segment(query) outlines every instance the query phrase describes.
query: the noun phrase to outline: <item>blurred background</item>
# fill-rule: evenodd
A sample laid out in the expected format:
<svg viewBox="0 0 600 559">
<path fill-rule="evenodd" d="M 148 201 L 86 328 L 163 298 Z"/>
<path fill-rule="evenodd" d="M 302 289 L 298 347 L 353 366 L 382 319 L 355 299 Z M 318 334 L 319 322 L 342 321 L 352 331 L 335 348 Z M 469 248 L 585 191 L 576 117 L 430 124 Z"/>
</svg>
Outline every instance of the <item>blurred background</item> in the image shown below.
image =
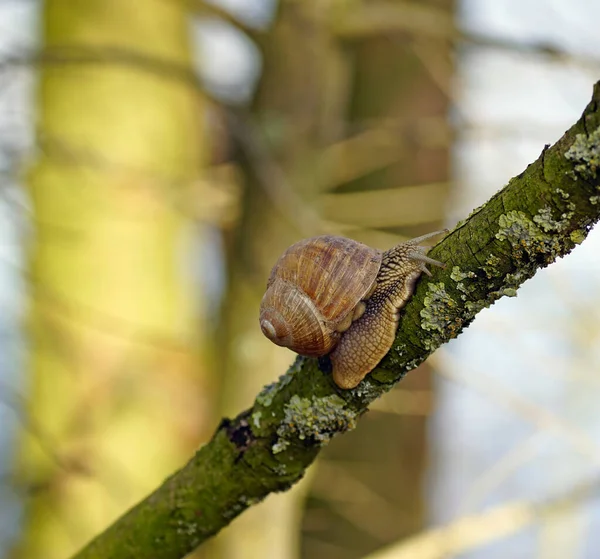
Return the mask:
<svg viewBox="0 0 600 559">
<path fill-rule="evenodd" d="M 258 390 L 284 372 L 294 356 L 261 337 L 257 310 L 271 266 L 283 249 L 299 238 L 327 232 L 346 235 L 385 250 L 400 240 L 457 223 L 534 160 L 580 116 L 600 75 L 600 4 L 591 0 L 254 0 L 46 0 L 0 0 L 0 558 L 65 559 L 150 491 L 208 439 L 223 415 L 234 415 L 251 404 Z M 597 403 L 600 392 L 600 233 L 594 231 L 572 254 L 529 281 L 517 295 L 482 311 L 463 336 L 442 348 L 373 407 L 355 431 L 333 441 L 293 491 L 272 497 L 245 513 L 191 557 L 195 559 L 262 559 L 597 558 L 600 545 L 600 419 Z"/>
</svg>

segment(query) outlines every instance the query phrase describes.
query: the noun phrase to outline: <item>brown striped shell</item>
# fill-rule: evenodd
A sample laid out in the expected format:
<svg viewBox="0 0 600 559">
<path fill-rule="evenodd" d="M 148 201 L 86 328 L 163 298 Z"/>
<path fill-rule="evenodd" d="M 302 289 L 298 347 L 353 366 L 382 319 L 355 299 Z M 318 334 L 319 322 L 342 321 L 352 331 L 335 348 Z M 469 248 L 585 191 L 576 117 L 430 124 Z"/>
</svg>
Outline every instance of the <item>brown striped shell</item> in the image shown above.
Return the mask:
<svg viewBox="0 0 600 559">
<path fill-rule="evenodd" d="M 286 347 L 302 355 L 311 356 L 320 356 L 328 354 L 338 342 L 342 332 L 348 329 L 353 319 L 361 315 L 359 304 L 372 292 L 382 259 L 382 252 L 347 238 L 325 235 L 300 241 L 287 249 L 273 267 L 261 305 L 260 314 L 260 324 L 264 335 L 277 345 Z"/>
</svg>

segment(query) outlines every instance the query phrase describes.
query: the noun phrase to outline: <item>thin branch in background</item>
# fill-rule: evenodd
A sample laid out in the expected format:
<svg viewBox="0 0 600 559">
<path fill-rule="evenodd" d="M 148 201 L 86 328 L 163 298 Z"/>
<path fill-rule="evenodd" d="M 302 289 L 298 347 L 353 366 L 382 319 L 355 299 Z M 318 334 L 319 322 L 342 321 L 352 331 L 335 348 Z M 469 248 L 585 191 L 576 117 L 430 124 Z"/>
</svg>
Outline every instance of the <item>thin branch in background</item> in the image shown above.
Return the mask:
<svg viewBox="0 0 600 559">
<path fill-rule="evenodd" d="M 278 164 L 269 147 L 259 126 L 253 123 L 249 115 L 244 115 L 239 112 L 229 111 L 228 115 L 232 135 L 237 138 L 257 177 L 260 185 L 273 205 L 282 216 L 295 226 L 302 236 L 308 237 L 322 233 L 359 236 L 364 235 L 376 235 L 377 231 L 359 224 L 343 223 L 326 219 L 298 194 L 282 167 Z M 379 233 L 381 240 L 381 245 L 388 247 L 398 242 L 398 236 Z"/>
<path fill-rule="evenodd" d="M 352 181 L 396 162 L 408 146 L 415 146 L 433 148 L 446 148 L 450 145 L 451 137 L 446 119 L 434 118 L 422 118 L 416 124 L 412 123 L 408 126 L 403 122 L 386 119 L 362 121 L 354 124 L 357 129 L 348 137 L 325 147 L 320 157 L 320 188 L 324 191 L 329 191 L 342 184 Z"/>
<path fill-rule="evenodd" d="M 424 40 L 441 39 L 450 41 L 457 45 L 464 44 L 504 51 L 526 56 L 540 57 L 562 63 L 572 64 L 597 73 L 600 66 L 600 58 L 593 56 L 566 52 L 555 45 L 545 42 L 524 43 L 504 38 L 493 37 L 458 28 L 454 19 L 447 11 L 431 6 L 405 1 L 379 0 L 371 3 L 354 4 L 348 9 L 331 10 L 331 30 L 339 39 L 350 41 L 361 40 L 370 36 L 379 36 L 402 32 L 409 33 Z"/>
<path fill-rule="evenodd" d="M 195 16 L 204 18 L 211 17 L 218 19 L 232 26 L 249 37 L 256 45 L 260 49 L 264 48 L 265 33 L 260 30 L 248 25 L 232 14 L 232 13 L 215 2 L 209 2 L 202 0 L 167 0 L 181 2 L 188 6 L 190 12 Z"/>
<path fill-rule="evenodd" d="M 354 550 L 348 544 L 345 546 L 330 541 L 326 541 L 318 537 L 318 532 L 323 531 L 328 527 L 320 524 L 314 534 L 311 535 L 310 530 L 310 526 L 307 530 L 310 534 L 304 536 L 311 549 L 315 549 L 318 557 L 346 557 L 349 552 Z M 317 525 L 316 520 L 314 525 Z"/>
<path fill-rule="evenodd" d="M 143 186 L 146 192 L 152 193 L 159 202 L 164 201 L 175 211 L 197 222 L 216 224 L 226 223 L 235 214 L 239 198 L 239 190 L 232 167 L 227 164 L 213 166 L 198 176 L 189 178 L 170 176 L 139 167 L 128 166 L 120 162 L 111 160 L 98 152 L 69 144 L 60 136 L 47 133 L 39 133 L 38 148 L 41 153 L 63 164 L 92 170 L 96 173 L 105 173 L 109 179 L 118 179 L 119 188 L 135 190 Z M 64 236 L 66 241 L 75 237 L 76 230 L 63 223 L 54 223 L 42 222 L 22 201 L 9 196 L 7 188 L 0 188 L 0 196 L 18 212 L 24 214 L 31 223 Z M 24 153 L 16 154 L 6 156 L 18 162 L 3 174 L 7 180 L 13 180 L 18 174 L 17 168 L 22 167 L 24 161 L 32 156 Z"/>
<path fill-rule="evenodd" d="M 0 61 L 0 72 L 17 67 L 76 65 L 100 65 L 121 66 L 136 70 L 147 72 L 167 79 L 177 81 L 189 86 L 194 90 L 201 92 L 203 96 L 207 94 L 198 77 L 189 65 L 178 61 L 151 55 L 147 53 L 118 45 L 107 44 L 101 45 L 81 44 L 59 45 L 28 53 L 6 54 Z"/>
<path fill-rule="evenodd" d="M 567 52 L 555 45 L 548 43 L 533 42 L 531 43 L 522 43 L 509 39 L 480 34 L 469 31 L 462 31 L 455 40 L 457 44 L 463 43 L 475 47 L 497 50 L 526 57 L 531 57 L 537 59 L 541 58 L 547 61 L 562 64 L 567 64 L 596 74 L 600 68 L 600 60 L 597 56 L 573 53 Z"/>
<path fill-rule="evenodd" d="M 149 169 L 129 166 L 121 162 L 112 160 L 95 150 L 90 150 L 83 147 L 68 144 L 65 139 L 54 134 L 39 133 L 38 145 L 41 152 L 59 162 L 76 167 L 88 168 L 95 173 L 105 173 L 109 179 L 119 184 L 120 189 L 138 190 L 142 184 L 145 191 L 153 194 L 157 202 L 165 201 L 173 210 L 191 219 L 212 223 L 222 223 L 233 209 L 240 194 L 232 183 L 222 182 L 215 184 L 209 179 L 220 176 L 225 176 L 224 167 L 214 167 L 211 174 L 205 172 L 189 178 L 164 175 Z M 198 204 L 193 203 L 195 198 L 202 201 L 202 214 L 199 214 Z"/>
<path fill-rule="evenodd" d="M 497 540 L 508 537 L 560 512 L 572 509 L 597 496 L 600 488 L 600 483 L 596 480 L 579 484 L 560 493 L 560 495 L 540 503 L 531 503 L 520 501 L 514 501 L 500 505 L 474 515 L 464 516 L 439 528 L 432 529 L 380 550 L 363 558 L 370 559 L 442 559 L 476 550 Z"/>
<path fill-rule="evenodd" d="M 339 463 L 328 460 L 321 460 L 318 464 L 319 475 L 315 477 L 311 490 L 311 494 L 326 500 L 335 513 L 344 518 L 358 529 L 380 542 L 387 541 L 397 533 L 397 524 L 403 522 L 402 516 L 411 514 L 407 511 L 401 509 L 378 494 L 351 474 L 348 468 L 342 468 Z M 366 516 L 364 512 L 366 504 L 371 510 L 377 509 L 380 514 Z"/>
<path fill-rule="evenodd" d="M 50 435 L 43 426 L 34 420 L 26 410 L 25 399 L 15 388 L 4 383 L 0 383 L 0 390 L 2 394 L 0 404 L 11 409 L 24 430 L 37 441 L 39 447 L 54 466 L 57 472 L 51 479 L 37 479 L 31 482 L 25 483 L 16 480 L 13 473 L 8 473 L 2 477 L 1 482 L 10 486 L 17 490 L 23 495 L 49 490 L 54 486 L 61 483 L 62 479 L 73 476 L 84 477 L 90 480 L 96 480 L 115 502 L 120 502 L 119 496 L 136 485 L 137 475 L 135 471 L 129 471 L 125 463 L 117 463 L 117 457 L 112 457 L 112 463 L 103 462 L 102 467 L 94 471 L 90 469 L 84 458 L 78 457 L 70 451 L 66 454 L 60 451 L 59 441 Z"/>
<path fill-rule="evenodd" d="M 451 103 L 453 111 L 459 110 L 460 105 L 453 87 L 453 80 L 454 74 L 452 62 L 446 60 L 444 55 L 439 48 L 429 42 L 424 40 L 420 37 L 414 37 L 409 43 L 409 47 L 421 62 L 432 80 Z M 463 114 L 461 120 L 466 121 Z"/>
<path fill-rule="evenodd" d="M 370 410 L 382 413 L 386 413 L 405 416 L 409 415 L 429 417 L 434 409 L 434 393 L 430 390 L 404 390 L 398 387 L 371 404 Z"/>
<path fill-rule="evenodd" d="M 462 43 L 482 48 L 490 48 L 528 56 L 544 57 L 551 60 L 583 67 L 596 72 L 600 66 L 600 59 L 591 55 L 569 53 L 550 43 L 539 42 L 523 43 L 500 37 L 493 37 L 468 30 L 459 30 L 452 16 L 447 11 L 430 6 L 425 6 L 409 2 L 404 2 L 380 0 L 379 2 L 364 4 L 352 4 L 347 7 L 334 7 L 330 12 L 331 23 L 330 28 L 337 37 L 347 40 L 356 40 L 371 35 L 378 35 L 402 31 L 408 32 L 420 37 L 438 37 L 450 40 L 457 44 Z M 265 32 L 250 26 L 216 3 L 199 0 L 167 0 L 186 3 L 191 13 L 200 17 L 214 17 L 231 25 L 246 35 L 261 49 L 265 39 Z"/>
<path fill-rule="evenodd" d="M 426 223 L 433 223 L 443 221 L 445 214 L 445 195 L 451 187 L 450 182 L 439 182 L 407 185 L 401 187 L 358 191 L 354 192 L 326 194 L 322 196 L 323 213 L 339 222 L 353 224 L 367 229 L 377 227 L 416 226 Z"/>
<path fill-rule="evenodd" d="M 49 434 L 45 432 L 42 426 L 38 425 L 26 411 L 25 402 L 25 398 L 18 393 L 13 387 L 1 382 L 0 387 L 2 394 L 1 404 L 11 409 L 17 419 L 22 425 L 24 430 L 37 440 L 40 448 L 51 462 L 59 469 L 71 473 L 76 473 L 79 475 L 88 475 L 87 471 L 79 465 L 67 460 L 59 453 L 55 450 L 58 446 L 57 441 L 53 440 Z M 35 486 L 29 487 L 20 487 L 19 489 L 27 491 L 36 491 Z"/>
<path fill-rule="evenodd" d="M 541 438 L 546 433 L 539 431 L 518 442 L 507 452 L 496 460 L 493 465 L 489 467 L 480 475 L 472 479 L 466 493 L 462 496 L 460 504 L 457 508 L 461 516 L 466 515 L 472 512 L 474 514 L 478 507 L 482 506 L 484 501 L 512 475 L 518 471 L 523 465 L 534 459 L 539 452 Z"/>
<path fill-rule="evenodd" d="M 560 355 L 555 352 L 551 353 L 538 352 L 536 356 L 536 361 L 539 366 L 538 370 L 544 374 L 556 379 L 563 380 L 568 379 L 587 383 L 591 389 L 598 389 L 600 385 L 600 379 L 593 365 L 581 368 L 573 366 L 573 357 Z M 485 330 L 491 335 L 498 336 L 509 339 L 516 354 L 527 354 L 532 351 L 525 337 L 517 335 L 512 324 L 505 320 L 490 316 L 485 323 Z M 573 315 L 578 317 L 588 317 L 594 326 L 600 323 L 600 311 L 579 299 L 569 300 L 573 292 L 569 288 L 568 293 L 560 292 L 560 299 L 566 302 L 566 307 L 573 310 Z M 536 316 L 530 314 L 529 318 L 534 322 L 530 325 L 535 328 L 542 326 L 542 322 L 537 320 Z M 584 330 L 587 323 L 582 324 L 579 318 L 574 327 L 581 325 Z M 552 274 L 548 274 L 552 282 Z M 528 327 L 529 323 L 524 326 Z M 599 320 L 595 320 L 597 316 Z"/>
<path fill-rule="evenodd" d="M 32 292 L 32 296 L 44 299 L 53 307 L 53 312 L 57 318 L 116 339 L 137 345 L 145 346 L 173 353 L 186 354 L 189 350 L 185 340 L 174 340 L 165 338 L 163 334 L 151 329 L 144 325 L 131 323 L 122 318 L 101 312 L 91 305 L 87 305 L 81 302 L 72 302 L 67 296 L 56 289 L 43 284 L 17 264 L 4 259 L 4 264 L 14 267 L 29 285 L 37 287 Z M 189 343 L 195 343 L 191 339 Z"/>
<path fill-rule="evenodd" d="M 376 2 L 351 4 L 348 9 L 340 8 L 331 12 L 331 30 L 338 38 L 346 40 L 359 40 L 370 36 L 387 34 L 393 32 L 409 32 L 421 36 L 429 37 L 450 38 L 456 34 L 453 15 L 446 10 L 433 6 L 407 1 L 401 1 L 380 0 Z"/>
<path fill-rule="evenodd" d="M 334 224 L 324 222 L 310 204 L 306 202 L 299 196 L 283 170 L 272 156 L 268 146 L 259 127 L 253 123 L 250 116 L 230 111 L 228 117 L 231 133 L 238 139 L 258 178 L 261 186 L 278 212 L 297 228 L 303 236 L 311 236 L 320 232 L 333 233 L 336 229 Z"/>
<path fill-rule="evenodd" d="M 549 138 L 559 136 L 568 125 L 568 122 L 553 124 L 545 122 L 528 121 L 523 118 L 516 122 L 509 122 L 505 121 L 501 123 L 483 122 L 485 123 L 469 122 L 461 116 L 461 121 L 457 123 L 457 128 L 467 141 L 514 141 L 518 138 L 526 138 L 541 144 Z"/>
<path fill-rule="evenodd" d="M 540 429 L 553 433 L 570 444 L 574 449 L 600 466 L 600 445 L 581 430 L 544 408 L 528 400 L 490 376 L 481 371 L 477 371 L 476 374 L 466 374 L 463 368 L 449 352 L 442 348 L 429 358 L 436 373 L 443 377 L 477 391 L 491 401 L 495 401 L 513 411 Z"/>
<path fill-rule="evenodd" d="M 189 348 L 186 342 L 193 343 L 192 340 L 177 340 L 165 338 L 163 334 L 153 330 L 142 324 L 137 324 L 127 321 L 121 317 L 109 315 L 100 311 L 91 305 L 71 301 L 65 293 L 60 293 L 58 290 L 42 284 L 34 278 L 36 289 L 33 295 L 48 301 L 56 314 L 60 319 L 101 333 L 105 335 L 137 345 L 147 346 L 161 349 L 168 352 L 184 354 L 188 352 Z"/>
<path fill-rule="evenodd" d="M 226 220 L 233 210 L 237 197 L 232 186 L 223 181 L 216 187 L 210 179 L 226 176 L 216 168 L 212 174 L 189 178 L 164 176 L 147 169 L 130 168 L 119 162 L 109 160 L 100 154 L 78 146 L 67 145 L 63 138 L 48 132 L 39 132 L 37 146 L 41 152 L 56 158 L 60 161 L 74 165 L 88 166 L 112 174 L 126 174 L 152 188 L 163 197 L 168 196 L 174 209 L 193 219 L 206 221 L 211 218 Z M 164 59 L 122 47 L 110 45 L 97 46 L 83 45 L 63 45 L 42 51 L 28 51 L 4 54 L 0 61 L 0 77 L 5 76 L 16 69 L 40 66 L 81 65 L 99 64 L 104 65 L 121 65 L 180 81 L 198 91 L 210 100 L 210 96 L 204 89 L 199 79 L 190 67 L 173 60 Z M 15 177 L 32 147 L 27 147 L 17 151 L 10 145 L 2 148 L 9 161 L 15 162 L 11 167 Z M 40 225 L 61 231 L 67 227 L 62 224 L 43 224 L 38 221 Z M 202 212 L 194 201 L 201 198 L 204 202 L 212 201 L 214 205 L 202 206 Z"/>
</svg>

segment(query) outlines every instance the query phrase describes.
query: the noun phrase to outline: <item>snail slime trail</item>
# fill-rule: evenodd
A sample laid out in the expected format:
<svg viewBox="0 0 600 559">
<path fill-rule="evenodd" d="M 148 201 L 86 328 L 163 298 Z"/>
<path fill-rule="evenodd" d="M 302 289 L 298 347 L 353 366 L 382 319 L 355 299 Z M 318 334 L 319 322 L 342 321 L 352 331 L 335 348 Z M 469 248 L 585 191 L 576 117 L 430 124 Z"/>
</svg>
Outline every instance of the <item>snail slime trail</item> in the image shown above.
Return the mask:
<svg viewBox="0 0 600 559">
<path fill-rule="evenodd" d="M 417 280 L 423 272 L 431 276 L 426 264 L 444 268 L 444 264 L 426 256 L 429 247 L 419 246 L 420 242 L 446 232 L 442 230 L 427 234 L 402 243 L 386 251 L 380 251 L 348 238 L 328 235 L 315 237 L 299 241 L 285 250 L 272 269 L 260 307 L 260 324 L 263 334 L 275 344 L 288 348 L 301 355 L 313 357 L 329 356 L 331 360 L 333 379 L 340 388 L 349 389 L 358 385 L 391 348 L 397 328 L 400 310 L 412 295 Z"/>
</svg>

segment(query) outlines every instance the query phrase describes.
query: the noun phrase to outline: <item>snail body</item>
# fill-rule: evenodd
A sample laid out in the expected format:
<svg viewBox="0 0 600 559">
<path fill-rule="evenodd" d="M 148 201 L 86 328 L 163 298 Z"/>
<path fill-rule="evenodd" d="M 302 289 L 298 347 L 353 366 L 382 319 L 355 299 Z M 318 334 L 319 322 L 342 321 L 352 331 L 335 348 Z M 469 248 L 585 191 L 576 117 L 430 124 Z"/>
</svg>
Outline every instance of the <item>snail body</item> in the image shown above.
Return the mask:
<svg viewBox="0 0 600 559">
<path fill-rule="evenodd" d="M 341 388 L 354 388 L 374 368 L 388 351 L 393 343 L 401 309 L 413 293 L 415 284 L 422 272 L 431 275 L 425 264 L 443 267 L 443 264 L 426 256 L 427 247 L 421 247 L 418 243 L 443 232 L 437 231 L 402 243 L 386 251 L 380 251 L 348 238 L 328 235 L 302 240 L 288 248 L 273 267 L 267 283 L 267 289 L 261 303 L 260 322 L 262 333 L 275 344 L 286 347 L 301 355 L 314 356 L 330 355 L 335 383 Z"/>
</svg>

